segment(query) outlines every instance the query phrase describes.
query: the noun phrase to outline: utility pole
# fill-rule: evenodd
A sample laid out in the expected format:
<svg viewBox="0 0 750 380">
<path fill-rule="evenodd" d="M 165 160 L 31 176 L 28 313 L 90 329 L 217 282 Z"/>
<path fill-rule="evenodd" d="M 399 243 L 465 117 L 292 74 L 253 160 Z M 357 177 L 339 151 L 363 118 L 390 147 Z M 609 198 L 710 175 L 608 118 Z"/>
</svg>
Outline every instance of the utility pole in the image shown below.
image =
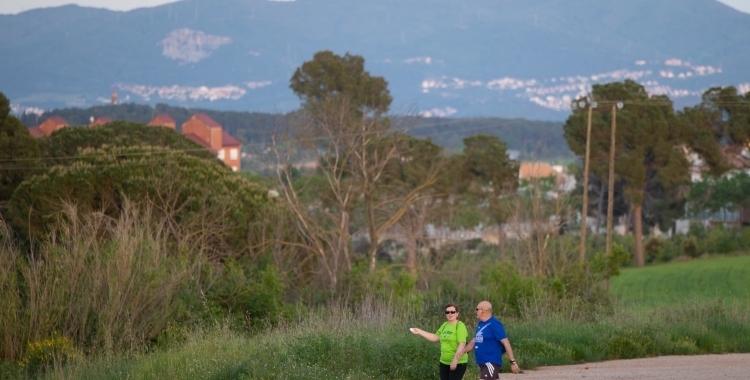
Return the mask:
<svg viewBox="0 0 750 380">
<path fill-rule="evenodd" d="M 596 107 L 596 103 L 589 103 L 588 112 L 588 118 L 586 136 L 586 143 L 584 165 L 583 201 L 582 207 L 581 226 L 580 253 L 580 262 L 585 262 L 586 254 L 586 238 L 587 230 L 588 200 L 589 169 L 590 155 L 590 139 L 592 124 L 592 118 L 593 108 Z"/>
<path fill-rule="evenodd" d="M 612 250 L 613 232 L 613 220 L 614 198 L 614 180 L 615 152 L 616 122 L 617 108 L 622 108 L 622 102 L 612 105 L 611 139 L 609 168 L 608 189 L 607 229 L 606 246 L 606 254 L 610 254 Z"/>
</svg>

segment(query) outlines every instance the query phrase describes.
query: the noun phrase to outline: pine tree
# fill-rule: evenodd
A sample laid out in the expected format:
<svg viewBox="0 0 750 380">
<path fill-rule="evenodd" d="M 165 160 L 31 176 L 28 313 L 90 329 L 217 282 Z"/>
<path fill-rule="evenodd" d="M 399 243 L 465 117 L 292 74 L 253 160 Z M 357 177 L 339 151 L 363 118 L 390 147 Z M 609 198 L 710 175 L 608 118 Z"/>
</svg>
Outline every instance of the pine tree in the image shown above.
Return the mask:
<svg viewBox="0 0 750 380">
<path fill-rule="evenodd" d="M 40 165 L 39 159 L 40 153 L 37 140 L 29 134 L 28 128 L 23 125 L 20 120 L 10 114 L 10 103 L 7 97 L 0 91 L 0 204 L 7 202 L 11 197 L 16 188 L 23 180 L 32 175 L 39 169 Z"/>
</svg>

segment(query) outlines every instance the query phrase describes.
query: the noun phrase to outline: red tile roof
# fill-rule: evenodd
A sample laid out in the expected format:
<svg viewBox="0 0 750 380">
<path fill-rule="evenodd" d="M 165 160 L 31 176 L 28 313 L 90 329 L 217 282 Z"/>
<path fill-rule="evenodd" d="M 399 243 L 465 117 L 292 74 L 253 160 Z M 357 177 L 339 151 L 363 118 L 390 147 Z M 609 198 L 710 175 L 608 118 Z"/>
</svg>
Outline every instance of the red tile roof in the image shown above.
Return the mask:
<svg viewBox="0 0 750 380">
<path fill-rule="evenodd" d="M 543 178 L 552 176 L 556 177 L 560 174 L 552 168 L 552 166 L 546 163 L 538 162 L 522 162 L 519 168 L 519 179 Z"/>
<path fill-rule="evenodd" d="M 187 134 L 184 134 L 186 137 L 195 142 L 199 144 L 209 150 L 212 154 L 217 155 L 218 153 L 216 150 L 212 149 L 210 145 L 202 139 L 196 135 L 191 133 Z"/>
<path fill-rule="evenodd" d="M 222 131 L 222 147 L 237 147 L 241 145 L 241 143 L 236 139 L 225 131 Z"/>
<path fill-rule="evenodd" d="M 155 123 L 159 123 L 168 124 L 168 123 L 172 124 L 176 124 L 175 120 L 169 115 L 167 114 L 159 114 L 154 117 L 149 123 L 150 124 Z"/>
<path fill-rule="evenodd" d="M 45 123 L 49 121 L 50 122 L 52 122 L 55 126 L 60 125 L 67 125 L 67 121 L 60 117 L 56 116 L 52 117 L 51 117 L 46 120 L 45 119 Z"/>
<path fill-rule="evenodd" d="M 202 122 L 208 126 L 212 128 L 221 128 L 221 125 L 214 120 L 209 116 L 203 113 L 197 113 L 199 114 L 195 114 L 192 116 Z"/>
<path fill-rule="evenodd" d="M 38 127 L 29 127 L 28 129 L 31 136 L 36 138 L 40 138 L 45 136 L 45 133 Z"/>
</svg>

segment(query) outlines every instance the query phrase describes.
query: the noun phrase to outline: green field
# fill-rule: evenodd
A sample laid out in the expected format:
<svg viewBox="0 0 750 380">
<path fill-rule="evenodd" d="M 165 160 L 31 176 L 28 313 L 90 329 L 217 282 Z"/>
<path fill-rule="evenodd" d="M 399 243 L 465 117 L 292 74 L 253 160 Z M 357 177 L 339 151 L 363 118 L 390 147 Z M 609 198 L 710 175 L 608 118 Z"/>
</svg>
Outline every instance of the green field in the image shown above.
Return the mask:
<svg viewBox="0 0 750 380">
<path fill-rule="evenodd" d="M 750 256 L 739 256 L 735 257 L 718 257 L 675 263 L 651 266 L 644 268 L 628 268 L 623 270 L 620 276 L 613 278 L 611 286 L 612 294 L 626 306 L 631 305 L 638 305 L 649 306 L 683 304 L 688 301 L 711 300 L 750 305 Z"/>
</svg>

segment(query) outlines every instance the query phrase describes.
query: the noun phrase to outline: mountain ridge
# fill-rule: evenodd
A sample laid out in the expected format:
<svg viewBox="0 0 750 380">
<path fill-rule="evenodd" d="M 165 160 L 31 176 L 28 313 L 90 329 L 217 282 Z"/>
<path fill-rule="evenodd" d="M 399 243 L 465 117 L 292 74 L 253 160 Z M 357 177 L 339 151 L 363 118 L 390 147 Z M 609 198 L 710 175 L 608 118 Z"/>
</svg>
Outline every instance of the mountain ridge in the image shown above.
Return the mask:
<svg viewBox="0 0 750 380">
<path fill-rule="evenodd" d="M 750 83 L 750 75 L 744 63 L 750 61 L 750 16 L 711 0 L 635 0 L 627 2 L 612 0 L 566 2 L 551 0 L 478 0 L 462 3 L 441 0 L 354 2 L 339 0 L 313 0 L 288 2 L 223 0 L 186 0 L 165 5 L 122 12 L 73 6 L 34 10 L 15 15 L 0 15 L 0 47 L 15 59 L 0 61 L 0 87 L 18 106 L 45 108 L 102 104 L 113 88 L 132 101 L 269 112 L 288 111 L 300 105 L 287 86 L 293 70 L 319 50 L 363 55 L 369 72 L 387 78 L 396 103 L 441 116 L 495 116 L 558 120 L 565 118 L 565 102 L 598 81 L 636 79 L 653 91 L 675 95 L 678 106 L 697 102 L 701 91 L 713 85 L 744 85 Z M 183 30 L 182 38 L 168 39 Z"/>
</svg>

